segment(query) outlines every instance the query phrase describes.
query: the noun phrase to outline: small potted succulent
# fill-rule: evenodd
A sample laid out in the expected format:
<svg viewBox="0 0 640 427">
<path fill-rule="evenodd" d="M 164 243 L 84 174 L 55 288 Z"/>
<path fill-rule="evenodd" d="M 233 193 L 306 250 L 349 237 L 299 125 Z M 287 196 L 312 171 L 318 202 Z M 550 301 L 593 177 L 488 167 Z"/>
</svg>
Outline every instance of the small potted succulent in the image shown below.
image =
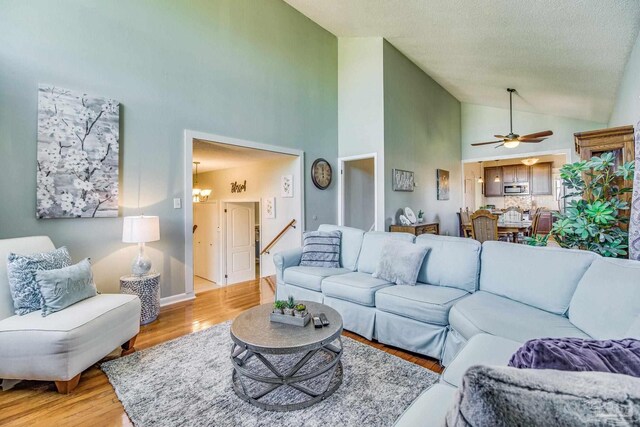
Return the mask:
<svg viewBox="0 0 640 427">
<path fill-rule="evenodd" d="M 283 314 L 291 316 L 294 315 L 294 311 L 296 304 L 294 299 L 293 296 L 289 296 L 286 305 L 283 309 Z"/>
<path fill-rule="evenodd" d="M 281 300 L 277 300 L 274 302 L 274 306 L 273 313 L 277 314 L 281 314 L 283 313 L 283 309 L 286 307 L 287 303 L 286 301 Z"/>
<path fill-rule="evenodd" d="M 297 317 L 303 317 L 307 314 L 307 310 L 306 305 L 302 304 L 296 304 L 295 307 L 294 315 Z"/>
</svg>

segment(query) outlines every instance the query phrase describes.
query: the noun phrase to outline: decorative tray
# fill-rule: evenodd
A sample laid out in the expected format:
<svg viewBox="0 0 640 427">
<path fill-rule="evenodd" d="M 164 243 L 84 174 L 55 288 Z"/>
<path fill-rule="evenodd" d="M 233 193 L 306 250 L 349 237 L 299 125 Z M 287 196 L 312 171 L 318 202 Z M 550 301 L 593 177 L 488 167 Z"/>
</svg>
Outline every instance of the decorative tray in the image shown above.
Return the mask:
<svg viewBox="0 0 640 427">
<path fill-rule="evenodd" d="M 270 321 L 280 323 L 303 327 L 307 325 L 311 319 L 311 315 L 308 311 L 304 317 L 298 317 L 290 315 L 280 314 L 271 312 L 270 317 Z"/>
</svg>

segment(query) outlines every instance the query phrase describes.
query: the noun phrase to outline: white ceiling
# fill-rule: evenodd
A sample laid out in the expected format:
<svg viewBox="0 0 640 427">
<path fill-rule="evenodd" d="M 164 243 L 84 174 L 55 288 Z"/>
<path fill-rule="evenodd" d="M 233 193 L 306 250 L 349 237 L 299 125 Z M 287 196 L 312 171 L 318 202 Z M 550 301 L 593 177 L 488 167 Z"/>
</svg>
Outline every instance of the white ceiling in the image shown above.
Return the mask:
<svg viewBox="0 0 640 427">
<path fill-rule="evenodd" d="M 215 170 L 227 169 L 245 166 L 260 162 L 276 159 L 289 158 L 294 157 L 288 155 L 274 152 L 256 149 L 252 149 L 207 141 L 201 140 L 194 140 L 193 147 L 193 162 L 199 161 L 198 170 L 199 173 L 207 172 Z M 193 170 L 195 174 L 195 166 Z"/>
<path fill-rule="evenodd" d="M 289 4 L 330 32 L 339 37 L 383 37 L 419 66 L 461 102 L 508 108 L 507 87 L 515 87 L 520 94 L 514 98 L 514 109 L 596 121 L 604 124 L 608 121 L 622 74 L 640 27 L 640 0 L 350 0 L 284 0 Z"/>
</svg>

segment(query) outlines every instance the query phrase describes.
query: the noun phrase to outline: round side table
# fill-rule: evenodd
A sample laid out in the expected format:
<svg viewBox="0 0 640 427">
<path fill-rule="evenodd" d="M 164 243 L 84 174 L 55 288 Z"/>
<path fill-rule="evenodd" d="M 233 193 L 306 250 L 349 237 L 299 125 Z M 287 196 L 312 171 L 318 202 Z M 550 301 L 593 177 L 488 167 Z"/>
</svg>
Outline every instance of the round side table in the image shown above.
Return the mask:
<svg viewBox="0 0 640 427">
<path fill-rule="evenodd" d="M 128 275 L 120 278 L 120 293 L 137 295 L 141 301 L 141 325 L 145 325 L 156 320 L 158 316 L 160 308 L 160 273 L 150 273 L 142 276 Z"/>
</svg>

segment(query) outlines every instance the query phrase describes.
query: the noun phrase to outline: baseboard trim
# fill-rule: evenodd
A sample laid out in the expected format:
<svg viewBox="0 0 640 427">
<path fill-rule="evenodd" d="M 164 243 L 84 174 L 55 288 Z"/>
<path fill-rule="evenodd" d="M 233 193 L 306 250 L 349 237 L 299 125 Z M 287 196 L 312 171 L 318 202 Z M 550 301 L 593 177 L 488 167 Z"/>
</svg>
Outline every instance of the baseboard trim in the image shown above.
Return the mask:
<svg viewBox="0 0 640 427">
<path fill-rule="evenodd" d="M 191 293 L 181 293 L 183 294 L 172 295 L 174 296 L 165 297 L 160 299 L 160 307 L 164 307 L 182 302 L 190 301 L 195 299 L 195 294 Z"/>
</svg>

